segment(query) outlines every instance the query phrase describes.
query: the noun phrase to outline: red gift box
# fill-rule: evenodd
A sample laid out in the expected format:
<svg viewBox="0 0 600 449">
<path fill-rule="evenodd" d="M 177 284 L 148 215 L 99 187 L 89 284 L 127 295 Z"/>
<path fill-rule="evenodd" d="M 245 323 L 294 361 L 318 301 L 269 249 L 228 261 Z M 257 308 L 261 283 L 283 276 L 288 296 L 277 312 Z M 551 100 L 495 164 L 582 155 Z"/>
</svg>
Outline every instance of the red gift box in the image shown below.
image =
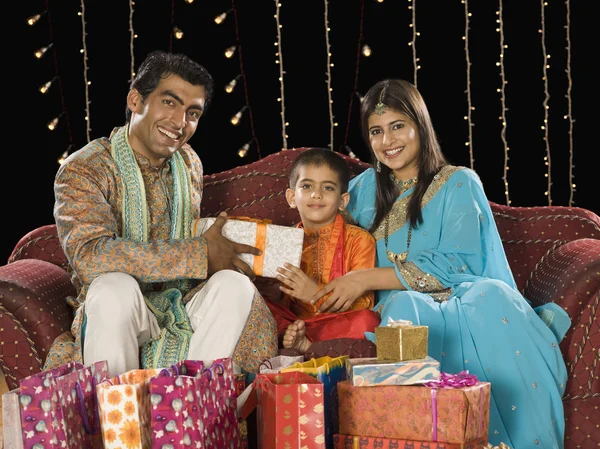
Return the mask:
<svg viewBox="0 0 600 449">
<path fill-rule="evenodd" d="M 424 386 L 384 386 L 356 387 L 349 381 L 338 382 L 339 420 L 339 434 L 401 439 L 417 441 L 432 441 L 463 444 L 481 438 L 488 438 L 491 383 L 487 382 L 474 382 L 474 385 L 457 388 L 436 388 Z"/>
<path fill-rule="evenodd" d="M 334 437 L 334 449 L 480 449 L 485 448 L 488 443 L 486 438 L 480 438 L 476 440 L 465 443 L 458 443 L 454 444 L 450 443 L 426 442 L 397 439 L 393 439 L 336 434 Z"/>
</svg>

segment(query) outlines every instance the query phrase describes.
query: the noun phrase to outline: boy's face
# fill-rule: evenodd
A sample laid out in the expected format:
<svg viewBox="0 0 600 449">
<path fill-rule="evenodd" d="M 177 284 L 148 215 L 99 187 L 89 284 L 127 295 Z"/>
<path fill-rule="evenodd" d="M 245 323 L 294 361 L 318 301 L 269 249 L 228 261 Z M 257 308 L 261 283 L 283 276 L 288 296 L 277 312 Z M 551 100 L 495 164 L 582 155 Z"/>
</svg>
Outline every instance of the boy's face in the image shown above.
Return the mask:
<svg viewBox="0 0 600 449">
<path fill-rule="evenodd" d="M 287 201 L 292 208 L 297 207 L 305 228 L 319 228 L 329 224 L 335 220 L 337 213 L 345 208 L 349 200 L 349 193 L 341 193 L 338 175 L 326 165 L 316 166 L 299 166 L 297 183 L 293 189 L 287 189 L 286 194 Z"/>
</svg>

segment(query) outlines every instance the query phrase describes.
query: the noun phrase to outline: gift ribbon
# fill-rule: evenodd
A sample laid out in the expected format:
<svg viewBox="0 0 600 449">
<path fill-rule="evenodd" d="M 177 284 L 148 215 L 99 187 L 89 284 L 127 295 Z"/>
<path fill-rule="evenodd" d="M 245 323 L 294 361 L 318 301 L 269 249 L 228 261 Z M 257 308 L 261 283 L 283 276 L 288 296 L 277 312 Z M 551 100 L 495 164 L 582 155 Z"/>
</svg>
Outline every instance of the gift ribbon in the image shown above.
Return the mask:
<svg viewBox="0 0 600 449">
<path fill-rule="evenodd" d="M 432 406 L 432 441 L 436 443 L 438 439 L 437 430 L 438 419 L 437 410 L 437 388 L 458 389 L 476 385 L 478 380 L 476 375 L 469 374 L 468 369 L 455 374 L 441 372 L 439 379 L 438 379 L 424 383 L 423 385 L 431 388 Z M 481 434 L 483 424 L 482 420 L 483 408 L 483 395 L 480 389 L 480 409 L 481 413 L 479 415 L 479 434 Z"/>
<path fill-rule="evenodd" d="M 80 414 L 83 420 L 84 428 L 88 434 L 94 435 L 100 432 L 100 427 L 98 410 L 96 390 L 96 381 L 95 377 L 92 377 L 92 394 L 91 396 L 93 404 L 93 414 L 95 422 L 93 426 L 90 425 L 87 414 L 84 399 L 84 394 L 79 379 L 76 383 L 77 394 L 79 399 L 80 407 Z"/>
</svg>

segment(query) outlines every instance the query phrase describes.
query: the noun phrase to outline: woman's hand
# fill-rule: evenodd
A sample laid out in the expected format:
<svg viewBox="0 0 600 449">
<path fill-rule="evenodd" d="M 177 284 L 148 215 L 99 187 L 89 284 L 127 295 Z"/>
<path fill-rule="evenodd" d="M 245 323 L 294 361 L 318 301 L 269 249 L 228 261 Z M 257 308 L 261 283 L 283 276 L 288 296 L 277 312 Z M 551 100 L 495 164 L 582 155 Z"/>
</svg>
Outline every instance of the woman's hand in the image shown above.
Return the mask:
<svg viewBox="0 0 600 449">
<path fill-rule="evenodd" d="M 368 289 L 364 278 L 364 274 L 363 270 L 359 270 L 350 272 L 331 281 L 310 298 L 310 303 L 315 304 L 322 296 L 332 293 L 320 306 L 318 311 L 331 313 L 336 312 L 342 312 L 348 310 L 354 301 L 365 293 Z"/>
<path fill-rule="evenodd" d="M 309 303 L 311 298 L 318 291 L 318 286 L 316 282 L 309 277 L 299 268 L 286 262 L 283 267 L 279 267 L 278 270 L 277 279 L 282 282 L 285 286 L 280 286 L 280 290 L 289 295 L 305 303 Z"/>
</svg>

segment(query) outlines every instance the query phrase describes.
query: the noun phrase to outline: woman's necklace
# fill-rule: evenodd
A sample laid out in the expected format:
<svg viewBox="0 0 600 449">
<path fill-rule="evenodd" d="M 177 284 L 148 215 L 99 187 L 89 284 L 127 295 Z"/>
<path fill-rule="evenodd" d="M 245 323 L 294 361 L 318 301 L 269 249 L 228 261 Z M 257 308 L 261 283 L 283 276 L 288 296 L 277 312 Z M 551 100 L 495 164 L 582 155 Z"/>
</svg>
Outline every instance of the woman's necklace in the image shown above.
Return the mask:
<svg viewBox="0 0 600 449">
<path fill-rule="evenodd" d="M 411 178 L 405 181 L 404 181 L 397 179 L 393 172 L 390 172 L 390 178 L 393 183 L 396 184 L 400 192 L 400 194 L 417 184 L 418 180 L 418 178 L 417 177 Z"/>
<path fill-rule="evenodd" d="M 406 261 L 411 241 L 412 227 L 413 226 L 409 223 L 407 239 L 407 247 L 406 251 L 399 254 L 396 254 L 388 250 L 389 223 L 391 212 L 386 215 L 385 221 L 385 243 L 386 253 L 389 260 L 393 263 L 399 263 L 397 262 L 403 263 Z"/>
</svg>

